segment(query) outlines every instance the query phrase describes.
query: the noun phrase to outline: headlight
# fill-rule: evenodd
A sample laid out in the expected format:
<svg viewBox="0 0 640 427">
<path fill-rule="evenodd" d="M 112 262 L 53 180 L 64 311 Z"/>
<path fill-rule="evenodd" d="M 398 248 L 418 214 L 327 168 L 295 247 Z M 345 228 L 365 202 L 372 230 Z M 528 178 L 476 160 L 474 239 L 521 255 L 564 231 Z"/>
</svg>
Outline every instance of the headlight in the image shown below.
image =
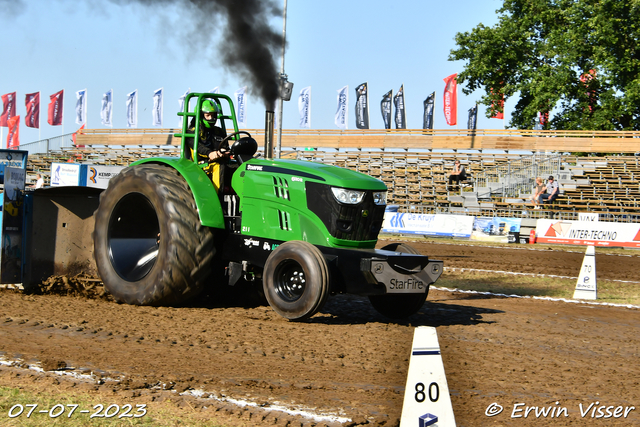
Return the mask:
<svg viewBox="0 0 640 427">
<path fill-rule="evenodd" d="M 373 199 L 375 204 L 378 205 L 386 205 L 387 193 L 386 191 L 382 192 L 374 192 L 373 195 Z"/>
<path fill-rule="evenodd" d="M 350 190 L 341 188 L 331 187 L 334 196 L 338 202 L 348 204 L 359 204 L 362 200 L 364 196 L 365 192 L 363 191 Z"/>
</svg>

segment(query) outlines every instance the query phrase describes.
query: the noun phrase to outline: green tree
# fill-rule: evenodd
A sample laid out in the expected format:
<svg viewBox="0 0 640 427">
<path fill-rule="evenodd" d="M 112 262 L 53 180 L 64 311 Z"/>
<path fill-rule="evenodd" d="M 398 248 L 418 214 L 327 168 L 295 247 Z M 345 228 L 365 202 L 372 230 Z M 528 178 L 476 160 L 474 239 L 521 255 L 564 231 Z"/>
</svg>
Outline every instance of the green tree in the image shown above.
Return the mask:
<svg viewBox="0 0 640 427">
<path fill-rule="evenodd" d="M 519 97 L 510 122 L 511 127 L 526 129 L 534 127 L 537 112 L 551 112 L 550 122 L 544 127 L 555 129 L 613 130 L 640 130 L 640 0 L 504 0 L 503 7 L 498 10 L 499 22 L 491 28 L 480 24 L 469 32 L 458 33 L 455 38 L 457 47 L 450 52 L 449 60 L 466 60 L 464 70 L 458 74 L 458 81 L 466 95 L 478 89 L 485 90 L 480 103 L 489 106 L 487 117 L 500 109 L 500 98 Z"/>
</svg>

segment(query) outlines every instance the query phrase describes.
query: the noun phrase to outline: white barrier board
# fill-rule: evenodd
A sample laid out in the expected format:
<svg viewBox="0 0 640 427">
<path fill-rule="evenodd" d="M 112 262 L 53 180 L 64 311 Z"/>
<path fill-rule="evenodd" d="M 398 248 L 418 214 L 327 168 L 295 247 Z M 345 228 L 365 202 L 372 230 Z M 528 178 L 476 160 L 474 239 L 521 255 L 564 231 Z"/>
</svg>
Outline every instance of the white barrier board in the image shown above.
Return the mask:
<svg viewBox="0 0 640 427">
<path fill-rule="evenodd" d="M 382 232 L 397 233 L 420 234 L 433 236 L 450 237 L 463 237 L 470 238 L 475 217 L 462 215 L 426 214 L 419 214 L 392 212 L 385 212 Z"/>
<path fill-rule="evenodd" d="M 455 427 L 456 425 L 436 331 L 435 327 L 417 327 L 415 330 L 404 398 L 400 427 L 424 427 L 428 426 L 449 427 Z"/>
</svg>

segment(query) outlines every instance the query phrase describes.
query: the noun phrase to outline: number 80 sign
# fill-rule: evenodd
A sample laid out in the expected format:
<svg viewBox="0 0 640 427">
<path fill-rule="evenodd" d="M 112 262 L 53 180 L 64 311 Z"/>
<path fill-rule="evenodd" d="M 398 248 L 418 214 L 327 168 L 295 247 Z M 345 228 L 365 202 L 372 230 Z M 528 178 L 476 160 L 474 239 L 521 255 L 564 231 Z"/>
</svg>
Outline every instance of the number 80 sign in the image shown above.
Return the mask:
<svg viewBox="0 0 640 427">
<path fill-rule="evenodd" d="M 434 327 L 419 327 L 415 329 L 404 399 L 400 427 L 455 427 L 455 420 L 451 402 L 436 331 Z"/>
</svg>

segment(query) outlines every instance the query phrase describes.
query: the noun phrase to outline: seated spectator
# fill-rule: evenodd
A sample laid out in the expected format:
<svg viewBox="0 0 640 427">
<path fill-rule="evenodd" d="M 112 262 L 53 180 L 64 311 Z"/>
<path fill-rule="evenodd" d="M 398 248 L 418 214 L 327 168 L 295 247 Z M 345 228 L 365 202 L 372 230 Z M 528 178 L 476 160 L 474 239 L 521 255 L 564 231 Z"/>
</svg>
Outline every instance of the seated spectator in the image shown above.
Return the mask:
<svg viewBox="0 0 640 427">
<path fill-rule="evenodd" d="M 460 182 L 466 180 L 467 176 L 466 175 L 466 170 L 464 166 L 460 164 L 460 160 L 455 160 L 453 170 L 450 176 L 449 175 L 448 186 L 449 190 L 451 190 L 453 181 L 455 181 L 457 186 L 459 186 Z"/>
<path fill-rule="evenodd" d="M 529 199 L 532 203 L 534 205 L 535 209 L 539 209 L 538 203 L 538 199 L 540 195 L 546 191 L 546 188 L 541 177 L 537 177 L 535 180 L 535 186 L 533 187 L 533 191 Z"/>
<path fill-rule="evenodd" d="M 538 203 L 542 205 L 545 200 L 549 203 L 551 203 L 558 197 L 559 193 L 559 184 L 555 181 L 553 176 L 550 176 L 546 185 L 546 192 L 539 195 Z"/>
</svg>

